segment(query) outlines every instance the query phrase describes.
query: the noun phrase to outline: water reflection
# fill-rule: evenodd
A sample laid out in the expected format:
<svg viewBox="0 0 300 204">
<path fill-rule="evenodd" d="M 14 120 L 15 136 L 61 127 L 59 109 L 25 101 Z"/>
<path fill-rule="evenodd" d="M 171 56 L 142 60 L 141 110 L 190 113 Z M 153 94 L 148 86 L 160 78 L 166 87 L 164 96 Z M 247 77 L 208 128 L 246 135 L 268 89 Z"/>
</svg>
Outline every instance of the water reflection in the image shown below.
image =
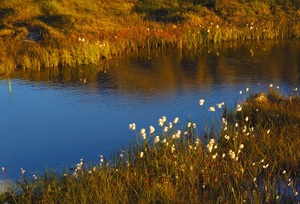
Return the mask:
<svg viewBox="0 0 300 204">
<path fill-rule="evenodd" d="M 15 72 L 13 76 L 19 78 L 33 82 L 34 81 L 42 82 L 45 86 L 56 85 L 61 87 L 68 86 L 74 86 L 85 89 L 84 83 L 87 83 L 89 88 L 97 90 L 108 89 L 112 89 L 124 92 L 129 94 L 138 92 L 145 93 L 149 96 L 161 92 L 173 92 L 178 88 L 182 88 L 187 91 L 195 89 L 195 83 L 199 88 L 219 84 L 237 84 L 246 80 L 250 82 L 260 80 L 281 83 L 288 82 L 296 85 L 299 81 L 299 56 L 300 44 L 297 40 L 289 42 L 265 43 L 258 44 L 242 45 L 224 50 L 217 47 L 212 50 L 203 50 L 194 52 L 192 56 L 189 52 L 181 53 L 176 50 L 169 50 L 164 53 L 158 51 L 153 53 L 141 52 L 141 56 L 138 58 L 130 56 L 124 59 L 116 59 L 105 62 L 98 66 L 81 66 L 76 69 L 70 68 L 43 71 Z"/>
<path fill-rule="evenodd" d="M 226 49 L 216 46 L 209 50 L 199 50 L 191 53 L 177 50 L 169 50 L 165 52 L 141 52 L 139 57 L 128 56 L 124 58 L 107 61 L 98 66 L 81 66 L 74 68 L 53 69 L 38 72 L 34 71 L 18 71 L 14 72 L 11 80 L 0 80 L 0 122 L 3 128 L 1 132 L 0 165 L 6 167 L 8 175 L 12 178 L 18 177 L 20 167 L 33 171 L 44 170 L 46 166 L 64 169 L 67 165 L 71 165 L 78 162 L 80 158 L 97 162 L 99 153 L 109 155 L 110 150 L 119 150 L 122 144 L 127 145 L 135 136 L 128 128 L 128 123 L 137 122 L 137 129 L 151 125 L 157 126 L 157 119 L 164 115 L 171 121 L 178 116 L 184 124 L 189 117 L 204 129 L 203 120 L 209 121 L 215 113 L 211 113 L 207 111 L 210 106 L 223 102 L 228 105 L 236 103 L 245 99 L 246 95 L 238 95 L 240 90 L 266 89 L 270 83 L 274 83 L 286 92 L 290 92 L 299 85 L 299 76 L 300 68 L 299 59 L 300 43 L 296 41 L 284 43 L 272 43 L 241 45 L 229 45 Z M 205 99 L 205 105 L 200 108 L 198 102 L 201 98 Z M 13 96 L 11 102 L 6 101 L 6 95 Z"/>
</svg>

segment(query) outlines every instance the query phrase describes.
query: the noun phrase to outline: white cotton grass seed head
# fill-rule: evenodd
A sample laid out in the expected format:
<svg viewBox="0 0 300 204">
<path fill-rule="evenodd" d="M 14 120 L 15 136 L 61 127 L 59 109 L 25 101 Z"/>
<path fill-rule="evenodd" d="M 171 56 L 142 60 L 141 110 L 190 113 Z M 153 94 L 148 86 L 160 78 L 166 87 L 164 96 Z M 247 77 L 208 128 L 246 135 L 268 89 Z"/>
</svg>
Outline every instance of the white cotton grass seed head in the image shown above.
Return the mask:
<svg viewBox="0 0 300 204">
<path fill-rule="evenodd" d="M 222 103 L 217 103 L 219 104 L 216 104 L 219 109 L 223 108 L 222 107 Z"/>
<path fill-rule="evenodd" d="M 230 150 L 229 150 L 228 154 L 232 160 L 236 160 L 236 155 L 234 151 Z"/>
<path fill-rule="evenodd" d="M 244 126 L 242 131 L 244 134 L 247 130 L 247 126 Z"/>
<path fill-rule="evenodd" d="M 179 138 L 181 134 L 181 130 L 177 130 L 176 134 Z"/>
<path fill-rule="evenodd" d="M 150 126 L 149 129 L 150 129 L 149 133 L 151 134 L 155 132 L 155 128 L 152 126 Z"/>
<path fill-rule="evenodd" d="M 200 99 L 199 101 L 199 105 L 202 106 L 204 104 L 205 100 L 204 99 Z"/>
<path fill-rule="evenodd" d="M 104 161 L 103 155 L 100 155 L 100 163 L 103 163 Z"/>
<path fill-rule="evenodd" d="M 172 153 L 174 153 L 175 149 L 176 151 L 175 145 L 172 145 L 171 150 Z M 176 161 L 175 160 L 175 162 L 176 162 Z"/>
<path fill-rule="evenodd" d="M 166 116 L 161 117 L 163 118 L 159 118 L 158 122 L 160 123 L 158 125 L 162 127 L 166 121 L 166 119 L 167 121 Z"/>
<path fill-rule="evenodd" d="M 22 167 L 21 169 L 21 174 L 24 175 L 25 173 L 25 171 Z"/>
<path fill-rule="evenodd" d="M 136 124 L 135 123 L 131 123 L 130 125 L 129 123 L 129 129 L 134 130 L 136 130 Z"/>
<path fill-rule="evenodd" d="M 213 112 L 215 112 L 215 110 L 214 106 L 211 106 L 208 111 Z"/>
<path fill-rule="evenodd" d="M 217 144 L 215 147 L 216 140 L 215 142 L 215 139 L 211 139 L 207 145 L 207 148 L 209 152 L 212 152 L 212 150 L 217 148 Z"/>
<path fill-rule="evenodd" d="M 161 119 L 159 119 L 158 123 L 159 121 L 158 125 L 162 127 L 163 125 L 163 123 Z"/>
<path fill-rule="evenodd" d="M 239 103 L 236 107 L 236 111 L 240 112 L 242 109 L 242 107 Z"/>
<path fill-rule="evenodd" d="M 5 171 L 5 167 L 3 165 L 2 168 L 1 168 L 3 172 Z"/>
<path fill-rule="evenodd" d="M 201 139 L 197 138 L 195 143 L 197 147 L 198 144 L 199 146 L 200 141 L 200 140 Z"/>
<path fill-rule="evenodd" d="M 154 144 L 158 143 L 160 139 L 159 135 L 158 137 L 157 135 L 154 139 Z"/>
<path fill-rule="evenodd" d="M 223 116 L 222 121 L 223 122 L 221 123 L 226 124 L 226 122 L 227 122 L 225 118 Z"/>
<path fill-rule="evenodd" d="M 168 132 L 168 127 L 166 125 L 163 130 L 164 132 Z"/>
<path fill-rule="evenodd" d="M 143 127 L 140 131 L 140 134 L 142 134 L 146 132 L 146 131 Z"/>
<path fill-rule="evenodd" d="M 146 131 L 143 127 L 140 131 L 141 138 L 142 137 L 145 141 L 146 137 Z"/>
<path fill-rule="evenodd" d="M 176 119 L 175 117 L 173 123 L 176 124 L 178 123 L 179 119 L 177 116 Z"/>
<path fill-rule="evenodd" d="M 263 165 L 264 170 L 265 169 L 269 167 L 269 164 L 265 164 L 267 165 Z"/>
</svg>

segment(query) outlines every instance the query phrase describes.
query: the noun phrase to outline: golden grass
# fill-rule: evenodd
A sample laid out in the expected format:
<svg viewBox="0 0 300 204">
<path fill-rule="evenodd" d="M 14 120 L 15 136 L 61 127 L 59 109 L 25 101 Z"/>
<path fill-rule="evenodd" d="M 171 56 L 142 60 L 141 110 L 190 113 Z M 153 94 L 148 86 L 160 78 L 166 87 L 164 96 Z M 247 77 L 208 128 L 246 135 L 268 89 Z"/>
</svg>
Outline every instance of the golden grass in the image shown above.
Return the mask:
<svg viewBox="0 0 300 204">
<path fill-rule="evenodd" d="M 18 0 L 6 1 L 0 5 L 1 16 L 0 25 L 1 48 L 3 53 L 13 53 L 14 57 L 0 59 L 1 74 L 8 73 L 17 68 L 38 69 L 49 67 L 90 63 L 94 63 L 104 58 L 109 58 L 131 52 L 137 52 L 141 49 L 162 49 L 169 47 L 183 49 L 200 49 L 204 47 L 211 47 L 224 42 L 236 42 L 259 41 L 273 39 L 299 38 L 298 5 L 295 1 L 292 5 L 281 3 L 274 4 L 267 1 L 259 1 L 244 3 L 237 1 L 218 1 L 212 4 L 207 1 L 196 2 L 188 1 L 184 2 L 178 1 L 158 1 L 154 4 L 150 1 L 143 0 L 129 1 L 110 1 L 106 0 L 98 1 L 68 0 L 27 1 L 22 3 Z M 28 35 L 31 31 L 41 35 L 35 46 L 29 45 L 30 52 L 24 44 L 28 45 Z M 97 43 L 109 45 L 104 49 L 93 45 Z M 83 42 L 78 42 L 78 38 L 85 39 L 85 48 L 81 50 Z M 28 62 L 28 57 L 33 62 Z"/>
</svg>

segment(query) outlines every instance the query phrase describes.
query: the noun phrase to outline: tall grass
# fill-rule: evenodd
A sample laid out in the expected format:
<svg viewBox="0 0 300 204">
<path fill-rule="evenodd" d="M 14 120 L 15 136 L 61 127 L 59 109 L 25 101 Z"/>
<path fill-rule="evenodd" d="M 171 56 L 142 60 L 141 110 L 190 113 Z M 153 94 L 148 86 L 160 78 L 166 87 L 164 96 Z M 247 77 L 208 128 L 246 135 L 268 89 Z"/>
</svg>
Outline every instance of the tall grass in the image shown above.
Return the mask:
<svg viewBox="0 0 300 204">
<path fill-rule="evenodd" d="M 86 164 L 81 159 L 74 169 L 61 174 L 51 171 L 44 174 L 29 176 L 23 170 L 21 180 L 14 184 L 10 184 L 7 193 L 0 194 L 1 202 L 24 203 L 149 203 L 294 203 L 300 202 L 299 191 L 299 165 L 300 154 L 299 149 L 300 97 L 284 97 L 275 90 L 271 90 L 268 94 L 253 94 L 245 101 L 232 110 L 221 104 L 209 109 L 213 113 L 218 108 L 223 109 L 223 115 L 217 132 L 199 134 L 196 123 L 190 122 L 184 124 L 177 118 L 169 120 L 165 117 L 159 118 L 157 127 L 143 128 L 137 131 L 135 123 L 130 124 L 130 128 L 136 136 L 136 140 L 131 146 L 116 153 L 110 159 L 99 156 L 99 163 L 91 166 Z"/>
<path fill-rule="evenodd" d="M 0 72 L 8 74 L 12 72 L 16 69 L 21 69 L 26 70 L 30 69 L 37 70 L 48 68 L 61 68 L 67 66 L 73 66 L 81 64 L 97 64 L 104 59 L 108 59 L 128 53 L 135 53 L 137 56 L 141 50 L 175 48 L 181 50 L 199 50 L 214 47 L 225 42 L 232 42 L 243 43 L 249 41 L 258 41 L 270 39 L 284 39 L 293 36 L 299 38 L 298 34 L 293 34 L 293 27 L 281 27 L 275 28 L 273 22 L 260 27 L 255 27 L 249 24 L 242 28 L 238 28 L 234 26 L 225 24 L 216 24 L 212 23 L 208 26 L 191 27 L 187 26 L 178 27 L 170 26 L 162 26 L 155 24 L 145 28 L 135 28 L 123 30 L 123 32 L 114 32 L 102 39 L 80 37 L 61 40 L 47 40 L 40 42 L 17 40 L 6 40 L 0 41 L 1 52 L 0 53 Z"/>
<path fill-rule="evenodd" d="M 79 64 L 94 64 L 105 58 L 109 58 L 131 52 L 137 53 L 142 49 L 163 49 L 169 47 L 179 49 L 201 49 L 205 47 L 211 47 L 224 42 L 242 42 L 294 38 L 300 37 L 299 24 L 298 3 L 294 1 L 251 1 L 247 2 L 235 1 L 215 1 L 207 0 L 195 1 L 165 0 L 151 1 L 147 0 L 131 1 L 110 1 L 106 0 L 83 2 L 82 0 L 62 1 L 53 0 L 20 2 L 19 0 L 13 1 L 5 1 L 0 6 L 0 45 L 1 49 L 0 56 L 0 72 L 8 74 L 15 69 L 40 69 L 52 67 L 63 67 L 68 65 L 73 66 Z M 29 33 L 35 33 L 41 35 L 37 42 L 28 39 Z"/>
</svg>

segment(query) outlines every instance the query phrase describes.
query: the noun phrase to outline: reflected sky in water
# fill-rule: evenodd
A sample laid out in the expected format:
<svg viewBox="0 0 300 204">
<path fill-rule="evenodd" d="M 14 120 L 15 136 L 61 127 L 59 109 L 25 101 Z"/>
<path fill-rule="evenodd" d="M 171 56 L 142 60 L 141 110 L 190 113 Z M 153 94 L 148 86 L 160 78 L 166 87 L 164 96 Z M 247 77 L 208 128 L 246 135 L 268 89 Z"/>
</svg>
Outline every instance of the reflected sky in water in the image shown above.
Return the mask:
<svg viewBox="0 0 300 204">
<path fill-rule="evenodd" d="M 128 127 L 129 123 L 136 122 L 138 132 L 142 127 L 149 131 L 149 126 L 153 125 L 159 134 L 158 119 L 165 115 L 170 122 L 177 116 L 184 124 L 189 118 L 198 125 L 199 129 L 203 129 L 204 124 L 210 124 L 212 117 L 221 112 L 217 108 L 217 113 L 208 112 L 209 107 L 223 102 L 231 107 L 245 99 L 251 92 L 268 90 L 270 82 L 279 87 L 283 94 L 288 94 L 299 85 L 300 61 L 299 55 L 300 43 L 296 42 L 289 43 L 257 44 L 230 47 L 225 50 L 217 47 L 213 49 L 191 54 L 170 50 L 166 52 L 141 53 L 141 57 L 128 57 L 121 59 L 113 59 L 98 67 L 82 66 L 75 68 L 65 68 L 61 70 L 50 70 L 38 72 L 16 72 L 11 79 L 12 93 L 9 92 L 8 78 L 0 81 L 0 113 L 1 131 L 0 166 L 5 166 L 8 177 L 15 179 L 21 175 L 20 170 L 21 166 L 29 176 L 37 171 L 44 171 L 46 167 L 61 170 L 76 164 L 82 158 L 87 161 L 98 163 L 100 154 L 109 156 L 110 152 L 114 152 L 134 141 L 135 135 Z M 206 99 L 203 107 L 199 106 L 198 99 Z M 245 93 L 246 87 L 250 88 L 250 93 Z M 242 89 L 243 95 L 238 94 Z M 4 178 L 1 173 L 0 180 Z"/>
</svg>

